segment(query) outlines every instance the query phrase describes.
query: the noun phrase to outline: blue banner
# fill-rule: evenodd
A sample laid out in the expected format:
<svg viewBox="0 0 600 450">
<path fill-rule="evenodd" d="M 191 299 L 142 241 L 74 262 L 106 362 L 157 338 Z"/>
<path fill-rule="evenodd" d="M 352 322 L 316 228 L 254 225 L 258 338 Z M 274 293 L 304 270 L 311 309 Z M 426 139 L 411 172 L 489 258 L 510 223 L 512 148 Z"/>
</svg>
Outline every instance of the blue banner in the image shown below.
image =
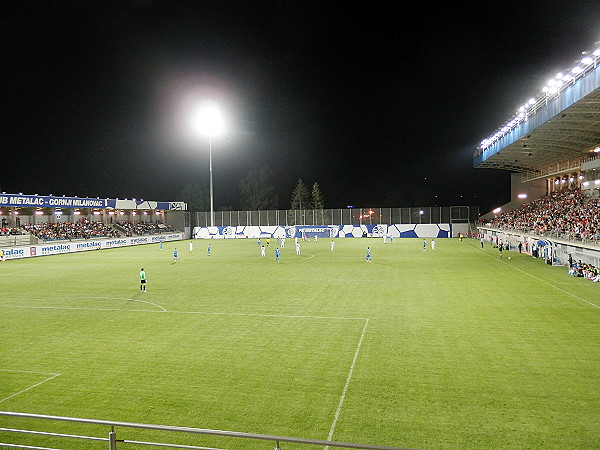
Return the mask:
<svg viewBox="0 0 600 450">
<path fill-rule="evenodd" d="M 11 194 L 0 194 L 0 206 L 9 207 L 28 207 L 51 208 L 106 208 L 136 210 L 179 210 L 184 211 L 188 208 L 185 202 L 163 202 L 139 200 L 87 198 L 71 197 L 59 196 L 61 197 L 50 196 Z"/>
<path fill-rule="evenodd" d="M 60 208 L 60 207 L 71 208 L 105 208 L 110 205 L 108 199 L 65 197 L 58 197 L 50 196 L 1 194 L 0 197 L 0 206 L 25 207 Z"/>
</svg>

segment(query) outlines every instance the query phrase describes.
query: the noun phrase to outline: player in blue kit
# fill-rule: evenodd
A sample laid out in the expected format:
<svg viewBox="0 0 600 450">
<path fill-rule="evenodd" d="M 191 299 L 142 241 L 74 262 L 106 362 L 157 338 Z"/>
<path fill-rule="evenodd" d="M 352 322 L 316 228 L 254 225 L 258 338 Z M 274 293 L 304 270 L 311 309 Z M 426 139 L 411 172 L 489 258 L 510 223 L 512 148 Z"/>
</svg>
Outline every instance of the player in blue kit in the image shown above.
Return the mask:
<svg viewBox="0 0 600 450">
<path fill-rule="evenodd" d="M 178 251 L 176 247 L 173 252 L 173 261 L 176 262 L 177 262 L 178 258 Z"/>
<path fill-rule="evenodd" d="M 371 262 L 372 261 L 371 258 L 371 252 L 370 247 L 367 247 L 366 260 L 367 262 Z"/>
<path fill-rule="evenodd" d="M 280 249 L 278 248 L 276 248 L 275 252 L 276 262 L 279 262 L 280 260 Z"/>
</svg>

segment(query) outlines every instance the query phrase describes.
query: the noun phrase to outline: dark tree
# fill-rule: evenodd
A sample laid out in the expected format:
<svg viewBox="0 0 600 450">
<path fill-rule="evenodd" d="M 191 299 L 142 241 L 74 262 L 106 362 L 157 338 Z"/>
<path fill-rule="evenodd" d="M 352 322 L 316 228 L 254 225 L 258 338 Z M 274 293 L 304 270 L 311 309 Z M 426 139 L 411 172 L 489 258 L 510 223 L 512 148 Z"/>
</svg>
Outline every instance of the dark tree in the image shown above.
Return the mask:
<svg viewBox="0 0 600 450">
<path fill-rule="evenodd" d="M 324 209 L 324 198 L 319 186 L 317 182 L 315 182 L 312 187 L 311 197 L 312 201 L 312 205 L 313 209 Z"/>
<path fill-rule="evenodd" d="M 307 189 L 302 179 L 299 179 L 297 184 L 292 194 L 291 203 L 291 209 L 301 210 L 310 208 L 309 194 Z"/>
<path fill-rule="evenodd" d="M 202 188 L 198 185 L 189 183 L 183 189 L 181 193 L 181 200 L 187 203 L 188 211 L 196 212 L 201 211 L 208 211 L 210 208 L 210 201 L 209 194 L 208 190 Z"/>
<path fill-rule="evenodd" d="M 242 205 L 249 210 L 261 210 L 276 209 L 278 201 L 274 187 L 270 182 L 272 175 L 272 171 L 267 165 L 258 170 L 250 170 L 246 178 L 241 181 L 240 185 L 242 197 Z"/>
</svg>

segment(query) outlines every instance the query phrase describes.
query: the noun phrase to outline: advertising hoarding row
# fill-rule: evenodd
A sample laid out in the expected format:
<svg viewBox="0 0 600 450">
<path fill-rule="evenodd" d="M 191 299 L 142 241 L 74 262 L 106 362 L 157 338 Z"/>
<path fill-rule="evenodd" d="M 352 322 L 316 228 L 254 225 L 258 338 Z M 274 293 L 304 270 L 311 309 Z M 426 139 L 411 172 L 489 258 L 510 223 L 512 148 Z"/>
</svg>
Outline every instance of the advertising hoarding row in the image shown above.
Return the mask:
<svg viewBox="0 0 600 450">
<path fill-rule="evenodd" d="M 109 239 L 87 240 L 80 240 L 53 242 L 31 245 L 2 248 L 3 253 L 5 260 L 69 253 L 122 247 L 171 241 L 182 240 L 184 236 L 182 232 L 176 232 L 167 234 L 131 237 L 122 237 Z"/>
</svg>

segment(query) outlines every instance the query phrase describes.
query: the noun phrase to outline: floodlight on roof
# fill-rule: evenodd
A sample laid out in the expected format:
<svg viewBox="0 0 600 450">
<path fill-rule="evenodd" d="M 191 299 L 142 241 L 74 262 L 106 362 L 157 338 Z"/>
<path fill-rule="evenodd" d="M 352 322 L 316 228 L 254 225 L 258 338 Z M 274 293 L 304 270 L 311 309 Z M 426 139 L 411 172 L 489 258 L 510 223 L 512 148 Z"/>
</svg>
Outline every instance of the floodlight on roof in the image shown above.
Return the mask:
<svg viewBox="0 0 600 450">
<path fill-rule="evenodd" d="M 516 116 L 501 127 L 491 136 L 481 141 L 479 148 L 483 150 L 492 145 L 510 131 L 522 121 L 527 120 L 529 116 L 535 113 L 540 105 L 546 105 L 549 96 L 554 96 L 584 76 L 596 67 L 600 60 L 600 47 L 598 47 L 591 53 L 586 51 L 581 53 L 584 55 L 568 73 L 559 72 L 542 87 L 542 95 L 538 99 L 532 98 L 523 106 L 518 109 Z M 600 42 L 595 43 L 597 46 Z"/>
<path fill-rule="evenodd" d="M 571 69 L 571 73 L 576 74 L 582 73 L 585 70 L 580 66 L 576 66 Z"/>
</svg>

